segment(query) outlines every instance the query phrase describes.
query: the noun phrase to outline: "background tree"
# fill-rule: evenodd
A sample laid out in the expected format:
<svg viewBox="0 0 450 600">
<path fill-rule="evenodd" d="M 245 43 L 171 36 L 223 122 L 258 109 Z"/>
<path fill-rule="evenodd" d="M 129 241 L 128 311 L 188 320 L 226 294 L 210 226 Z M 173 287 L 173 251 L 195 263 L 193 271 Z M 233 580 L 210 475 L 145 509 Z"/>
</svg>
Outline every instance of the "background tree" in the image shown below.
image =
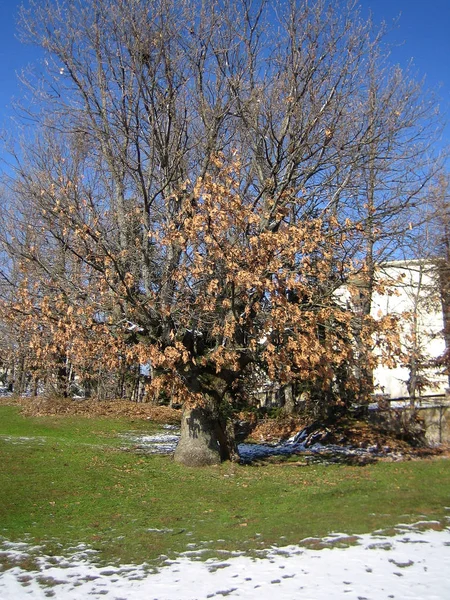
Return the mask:
<svg viewBox="0 0 450 600">
<path fill-rule="evenodd" d="M 426 242 L 427 255 L 433 265 L 436 279 L 439 283 L 439 290 L 443 314 L 443 334 L 445 342 L 445 351 L 440 361 L 440 365 L 449 378 L 450 376 L 449 366 L 450 350 L 450 222 L 449 199 L 449 177 L 446 171 L 440 173 L 434 182 L 428 198 L 427 209 L 428 219 L 423 230 L 423 237 Z"/>
</svg>

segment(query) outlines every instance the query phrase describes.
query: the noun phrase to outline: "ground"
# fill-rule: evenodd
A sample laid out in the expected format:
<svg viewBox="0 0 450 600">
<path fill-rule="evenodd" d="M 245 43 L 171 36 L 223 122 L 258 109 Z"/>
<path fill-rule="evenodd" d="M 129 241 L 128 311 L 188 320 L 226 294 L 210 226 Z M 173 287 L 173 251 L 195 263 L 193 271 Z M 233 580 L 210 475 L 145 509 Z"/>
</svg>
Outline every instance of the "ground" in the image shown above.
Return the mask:
<svg viewBox="0 0 450 600">
<path fill-rule="evenodd" d="M 76 542 L 65 546 L 50 544 L 51 552 L 41 545 L 55 519 L 74 518 L 79 514 L 67 494 L 69 483 L 59 488 L 44 486 L 42 502 L 28 499 L 36 487 L 35 481 L 27 491 L 31 474 L 37 473 L 35 459 L 41 452 L 30 453 L 31 473 L 24 478 L 23 490 L 17 490 L 19 449 L 11 454 L 11 488 L 4 498 L 5 507 L 14 486 L 19 496 L 4 514 L 13 514 L 18 503 L 31 503 L 38 519 L 48 518 L 42 535 L 30 534 L 29 508 L 16 512 L 29 521 L 24 535 L 9 538 L 7 528 L 0 531 L 0 600 L 46 599 L 75 600 L 86 597 L 119 600 L 203 600 L 223 597 L 268 600 L 274 597 L 351 600 L 422 599 L 448 600 L 449 596 L 450 542 L 447 461 L 423 461 L 370 465 L 366 468 L 346 468 L 347 478 L 332 478 L 342 470 L 326 467 L 299 468 L 298 464 L 280 461 L 257 469 L 224 464 L 210 470 L 182 470 L 170 460 L 129 460 L 127 453 L 112 452 L 107 459 L 86 444 L 89 459 L 79 471 L 88 484 L 81 519 L 89 524 L 85 535 L 76 535 Z M 168 408 L 127 402 L 61 401 L 40 399 L 1 400 L 20 405 L 27 414 L 131 417 L 139 434 L 151 428 L 144 420 L 179 423 L 179 412 Z M 139 557 L 108 562 L 97 561 L 101 548 L 98 533 L 106 534 L 113 525 L 111 536 L 122 546 L 125 542 L 120 528 L 133 523 L 130 538 L 147 531 L 144 552 Z M 325 427 L 314 430 L 332 443 L 350 441 L 354 444 L 385 444 L 389 439 L 358 421 L 347 420 L 330 431 Z M 65 477 L 72 483 L 76 464 L 73 446 L 57 445 L 54 439 L 42 456 L 50 465 L 50 485 Z M 276 441 L 298 430 L 303 425 L 291 418 L 250 424 L 255 441 Z M 292 541 L 286 537 L 298 523 L 324 518 L 333 515 L 326 532 L 345 531 L 318 538 L 324 532 L 304 533 Z M 108 503 L 111 493 L 99 493 L 98 483 L 113 490 L 122 511 L 114 502 L 104 527 L 99 522 L 105 513 L 94 512 L 101 501 Z M 365 528 L 341 524 L 345 511 L 353 516 L 359 510 L 365 516 L 377 515 L 375 522 Z M 162 531 L 170 543 L 159 552 L 157 561 L 141 564 Z M 249 552 L 226 539 L 232 531 L 245 531 L 245 538 L 254 540 Z M 283 517 L 287 523 L 268 544 L 265 535 L 265 523 L 278 526 Z M 184 521 L 167 521 L 168 514 L 178 500 L 173 516 L 178 517 L 178 506 L 187 513 Z M 395 506 L 397 516 L 379 530 L 373 531 Z M 438 514 L 427 514 L 442 485 Z M 202 529 L 197 538 L 190 534 L 208 520 L 213 527 Z M 161 504 L 161 521 L 157 521 L 159 499 L 165 502 L 170 496 L 172 504 Z M 182 549 L 173 551 L 173 543 L 183 535 Z M 59 425 L 73 419 L 49 419 Z M 267 514 L 255 526 L 257 512 Z M 195 525 L 188 517 L 198 511 Z M 429 483 L 416 494 L 422 480 Z M 208 496 L 206 490 L 213 485 L 215 491 Z M 421 472 L 420 478 L 411 479 L 414 472 Z M 186 492 L 195 490 L 191 502 Z M 273 498 L 279 506 L 272 512 Z M 267 484 L 271 486 L 267 496 L 264 491 Z M 229 507 L 231 496 L 237 501 Z M 75 498 L 80 501 L 80 487 Z M 411 501 L 402 504 L 406 495 Z"/>
<path fill-rule="evenodd" d="M 349 600 L 422 599 L 447 600 L 450 596 L 450 583 L 448 576 L 450 565 L 450 532 L 448 528 L 433 530 L 433 522 L 399 526 L 393 531 L 379 531 L 366 535 L 353 536 L 334 534 L 326 538 L 305 540 L 303 545 L 269 549 L 254 557 L 226 553 L 204 561 L 196 560 L 195 549 L 165 563 L 158 571 L 149 571 L 145 565 L 124 565 L 112 567 L 96 567 L 89 559 L 89 555 L 80 548 L 68 558 L 41 556 L 35 569 L 30 571 L 12 565 L 26 559 L 27 545 L 0 545 L 3 556 L 8 555 L 12 567 L 0 574 L 0 597 L 4 600 L 24 600 L 28 598 L 57 598 L 61 600 L 76 600 L 87 597 L 95 599 L 106 598 L 117 600 L 200 600 L 225 598 L 270 600 L 274 597 Z"/>
<path fill-rule="evenodd" d="M 0 398 L 0 402 L 20 404 L 24 414 L 30 416 L 69 415 L 80 415 L 96 417 L 124 417 L 132 419 L 143 419 L 162 424 L 179 424 L 181 419 L 181 410 L 163 406 L 156 406 L 149 403 L 137 403 L 124 400 L 105 401 L 89 400 L 75 400 L 50 397 L 38 397 L 36 398 Z M 450 456 L 450 446 L 430 447 L 415 447 L 403 440 L 361 420 L 346 418 L 339 419 L 332 427 L 317 427 L 315 441 L 320 443 L 361 448 L 375 448 L 379 451 L 386 450 L 387 454 L 412 458 L 439 456 Z M 258 419 L 254 413 L 241 413 L 238 417 L 241 439 L 246 438 L 257 443 L 276 443 L 288 439 L 303 429 L 308 423 L 296 416 L 283 416 L 276 418 L 265 417 Z"/>
</svg>

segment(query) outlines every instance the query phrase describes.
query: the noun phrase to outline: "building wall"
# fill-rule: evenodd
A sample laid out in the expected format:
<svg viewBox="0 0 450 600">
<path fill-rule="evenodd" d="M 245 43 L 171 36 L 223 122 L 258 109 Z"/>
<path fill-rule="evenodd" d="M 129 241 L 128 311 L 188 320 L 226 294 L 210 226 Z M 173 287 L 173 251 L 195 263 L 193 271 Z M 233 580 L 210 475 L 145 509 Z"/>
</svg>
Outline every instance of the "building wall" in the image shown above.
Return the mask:
<svg viewBox="0 0 450 600">
<path fill-rule="evenodd" d="M 394 369 L 382 364 L 374 370 L 376 392 L 385 394 L 392 399 L 409 396 L 407 383 L 410 377 L 410 370 L 405 363 L 413 356 L 420 360 L 421 366 L 419 373 L 432 383 L 421 391 L 420 395 L 425 396 L 443 394 L 448 386 L 448 379 L 441 369 L 432 364 L 434 360 L 443 355 L 445 348 L 443 314 L 438 273 L 431 261 L 397 261 L 388 263 L 379 269 L 378 278 L 382 288 L 373 295 L 372 316 L 376 318 L 390 314 L 398 316 L 399 321 L 402 358 Z"/>
</svg>

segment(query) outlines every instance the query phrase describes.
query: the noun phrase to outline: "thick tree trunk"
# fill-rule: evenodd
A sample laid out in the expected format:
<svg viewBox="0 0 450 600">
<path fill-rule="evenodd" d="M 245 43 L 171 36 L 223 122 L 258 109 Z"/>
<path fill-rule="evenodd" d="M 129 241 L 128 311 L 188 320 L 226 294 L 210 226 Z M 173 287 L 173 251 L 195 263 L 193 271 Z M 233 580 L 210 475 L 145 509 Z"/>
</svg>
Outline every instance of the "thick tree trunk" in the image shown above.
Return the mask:
<svg viewBox="0 0 450 600">
<path fill-rule="evenodd" d="M 218 420 L 209 408 L 199 407 L 185 407 L 183 414 L 181 426 L 181 436 L 174 455 L 175 461 L 188 466 L 203 466 L 220 464 L 222 460 L 220 442 L 218 436 Z"/>
<path fill-rule="evenodd" d="M 237 462 L 239 458 L 234 436 L 234 428 L 231 421 L 225 423 L 219 418 L 217 410 L 213 408 L 202 406 L 185 407 L 183 411 L 180 440 L 174 454 L 175 461 L 187 466 L 204 466 L 220 464 L 222 461 L 229 460 Z"/>
<path fill-rule="evenodd" d="M 173 458 L 178 462 L 188 466 L 203 466 L 217 464 L 226 460 L 238 461 L 239 457 L 235 440 L 233 423 L 229 417 L 232 412 L 232 400 L 229 396 L 229 389 L 235 378 L 235 373 L 222 371 L 220 375 L 194 365 L 190 365 L 183 372 L 183 378 L 191 392 L 201 399 L 193 405 L 188 403 L 184 407 L 181 428 L 181 436 Z"/>
</svg>

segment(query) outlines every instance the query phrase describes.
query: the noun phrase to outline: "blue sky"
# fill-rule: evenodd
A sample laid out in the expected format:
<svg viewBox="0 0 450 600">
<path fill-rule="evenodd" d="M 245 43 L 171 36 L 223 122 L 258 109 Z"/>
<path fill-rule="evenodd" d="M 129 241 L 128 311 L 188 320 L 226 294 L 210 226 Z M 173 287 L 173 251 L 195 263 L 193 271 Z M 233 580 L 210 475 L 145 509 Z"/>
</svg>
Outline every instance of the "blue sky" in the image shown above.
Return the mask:
<svg viewBox="0 0 450 600">
<path fill-rule="evenodd" d="M 392 62 L 404 67 L 412 62 L 413 71 L 418 79 L 425 78 L 425 87 L 435 90 L 440 100 L 441 111 L 448 123 L 444 129 L 442 142 L 443 146 L 450 146 L 450 0 L 358 0 L 364 15 L 372 14 L 375 23 L 385 22 L 392 28 L 387 38 L 392 47 Z"/>
<path fill-rule="evenodd" d="M 418 78 L 425 77 L 426 86 L 437 89 L 444 105 L 450 110 L 450 0 L 358 0 L 365 15 L 371 11 L 375 22 L 385 21 L 392 29 L 387 39 L 392 43 L 392 61 L 403 66 L 407 65 L 412 59 Z M 398 22 L 394 25 L 398 16 Z"/>
<path fill-rule="evenodd" d="M 393 43 L 392 54 L 392 61 L 405 67 L 412 58 L 418 77 L 426 77 L 426 85 L 438 90 L 442 108 L 450 122 L 450 0 L 358 0 L 365 15 L 371 10 L 376 23 L 384 20 L 391 25 L 400 14 L 400 19 L 397 26 L 389 35 L 389 41 Z M 16 0 L 0 0 L 0 124 L 11 114 L 11 97 L 21 93 L 17 80 L 16 73 L 35 58 L 35 50 L 19 43 L 15 36 L 16 18 L 20 3 Z M 450 143 L 450 126 L 446 126 L 446 143 Z"/>
</svg>

